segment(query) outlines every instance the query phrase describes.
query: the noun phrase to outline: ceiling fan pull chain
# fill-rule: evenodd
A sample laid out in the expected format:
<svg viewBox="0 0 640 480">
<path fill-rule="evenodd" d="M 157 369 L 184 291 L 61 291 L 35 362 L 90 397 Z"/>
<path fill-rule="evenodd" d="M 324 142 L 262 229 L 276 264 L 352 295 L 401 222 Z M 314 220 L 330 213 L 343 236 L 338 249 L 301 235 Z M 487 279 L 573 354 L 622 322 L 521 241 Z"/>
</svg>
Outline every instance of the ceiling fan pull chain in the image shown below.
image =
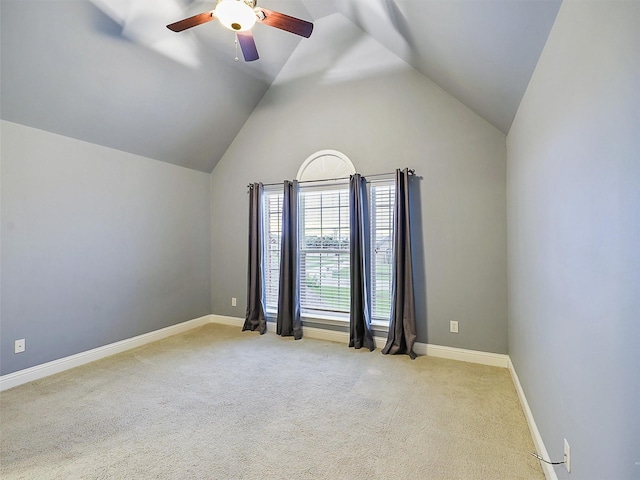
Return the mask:
<svg viewBox="0 0 640 480">
<path fill-rule="evenodd" d="M 238 52 L 238 37 L 236 32 L 235 34 L 235 56 L 234 61 L 237 62 L 239 61 Z"/>
</svg>

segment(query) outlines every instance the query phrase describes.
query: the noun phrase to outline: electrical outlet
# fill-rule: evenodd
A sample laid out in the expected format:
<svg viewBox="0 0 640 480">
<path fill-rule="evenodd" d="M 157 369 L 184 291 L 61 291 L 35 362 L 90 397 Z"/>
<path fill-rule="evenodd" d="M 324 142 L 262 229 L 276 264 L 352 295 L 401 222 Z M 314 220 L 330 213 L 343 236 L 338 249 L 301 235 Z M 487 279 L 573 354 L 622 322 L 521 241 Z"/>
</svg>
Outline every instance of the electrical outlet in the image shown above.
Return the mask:
<svg viewBox="0 0 640 480">
<path fill-rule="evenodd" d="M 565 437 L 564 442 L 564 464 L 568 472 L 571 472 L 571 464 L 570 447 Z"/>
<path fill-rule="evenodd" d="M 453 333 L 457 333 L 459 332 L 458 327 L 458 321 L 450 321 L 450 332 Z"/>
<path fill-rule="evenodd" d="M 14 353 L 20 353 L 24 352 L 26 348 L 25 339 L 18 339 L 20 340 L 15 340 L 14 349 Z"/>
<path fill-rule="evenodd" d="M 238 306 L 237 305 L 237 299 L 236 297 L 232 297 L 231 301 L 231 305 L 234 307 Z"/>
</svg>

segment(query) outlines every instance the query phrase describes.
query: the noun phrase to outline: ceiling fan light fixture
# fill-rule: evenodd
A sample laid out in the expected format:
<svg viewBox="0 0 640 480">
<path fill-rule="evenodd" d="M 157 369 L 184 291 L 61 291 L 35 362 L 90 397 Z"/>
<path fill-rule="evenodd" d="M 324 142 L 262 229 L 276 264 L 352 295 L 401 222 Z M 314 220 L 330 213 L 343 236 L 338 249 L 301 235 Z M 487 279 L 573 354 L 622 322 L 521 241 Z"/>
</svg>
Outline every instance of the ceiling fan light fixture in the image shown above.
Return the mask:
<svg viewBox="0 0 640 480">
<path fill-rule="evenodd" d="M 233 31 L 239 32 L 251 29 L 256 22 L 256 15 L 253 9 L 243 0 L 222 0 L 217 5 L 215 9 L 215 15 L 225 27 Z"/>
</svg>

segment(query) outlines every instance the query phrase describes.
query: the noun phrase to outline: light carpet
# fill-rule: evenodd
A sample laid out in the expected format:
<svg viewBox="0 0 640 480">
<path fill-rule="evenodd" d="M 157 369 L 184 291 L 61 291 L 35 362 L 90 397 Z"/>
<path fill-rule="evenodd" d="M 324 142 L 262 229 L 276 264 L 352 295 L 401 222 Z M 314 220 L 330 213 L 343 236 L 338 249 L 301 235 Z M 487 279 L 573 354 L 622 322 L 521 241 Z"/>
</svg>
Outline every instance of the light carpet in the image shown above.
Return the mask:
<svg viewBox="0 0 640 480">
<path fill-rule="evenodd" d="M 0 476 L 4 479 L 400 479 L 544 479 L 539 462 L 528 454 L 535 450 L 510 375 L 506 369 L 423 356 L 413 361 L 406 356 L 383 356 L 380 351 L 354 350 L 342 344 L 306 338 L 298 341 L 269 334 L 261 336 L 232 327 L 212 324 L 0 393 Z"/>
</svg>

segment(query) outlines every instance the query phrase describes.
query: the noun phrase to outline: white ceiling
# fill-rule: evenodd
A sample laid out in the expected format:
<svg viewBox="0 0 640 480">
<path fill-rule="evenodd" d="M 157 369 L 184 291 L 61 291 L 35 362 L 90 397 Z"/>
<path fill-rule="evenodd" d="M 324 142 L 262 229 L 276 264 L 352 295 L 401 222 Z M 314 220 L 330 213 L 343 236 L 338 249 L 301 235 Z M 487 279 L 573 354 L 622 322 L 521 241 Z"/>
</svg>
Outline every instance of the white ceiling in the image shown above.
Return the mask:
<svg viewBox="0 0 640 480">
<path fill-rule="evenodd" d="M 182 18 L 214 8 L 214 3 L 177 0 L 0 0 L 1 52 L 0 114 L 3 119 L 198 170 L 211 172 L 300 41 L 313 42 L 268 26 L 256 25 L 253 32 L 261 59 L 253 63 L 235 62 L 234 35 L 215 21 L 175 35 L 163 26 Z M 260 0 L 260 6 L 312 21 L 338 12 L 345 17 L 471 109 L 502 131 L 507 133 L 560 6 L 560 0 Z M 345 38 L 344 50 L 355 48 L 356 39 Z"/>
</svg>

